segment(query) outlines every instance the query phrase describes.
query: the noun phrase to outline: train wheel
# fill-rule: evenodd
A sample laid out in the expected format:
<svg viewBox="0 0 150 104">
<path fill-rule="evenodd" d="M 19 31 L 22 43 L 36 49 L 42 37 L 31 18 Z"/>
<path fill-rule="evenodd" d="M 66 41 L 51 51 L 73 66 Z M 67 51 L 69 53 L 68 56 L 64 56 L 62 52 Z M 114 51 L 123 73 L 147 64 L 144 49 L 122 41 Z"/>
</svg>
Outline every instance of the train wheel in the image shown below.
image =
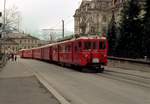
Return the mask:
<svg viewBox="0 0 150 104">
<path fill-rule="evenodd" d="M 59 63 L 60 66 L 65 67 L 65 64 L 63 63 Z"/>
<path fill-rule="evenodd" d="M 97 68 L 96 69 L 97 73 L 103 73 L 104 71 L 104 67 L 100 66 Z"/>
<path fill-rule="evenodd" d="M 87 72 L 87 68 L 83 68 L 85 67 L 81 68 L 81 72 Z"/>
</svg>

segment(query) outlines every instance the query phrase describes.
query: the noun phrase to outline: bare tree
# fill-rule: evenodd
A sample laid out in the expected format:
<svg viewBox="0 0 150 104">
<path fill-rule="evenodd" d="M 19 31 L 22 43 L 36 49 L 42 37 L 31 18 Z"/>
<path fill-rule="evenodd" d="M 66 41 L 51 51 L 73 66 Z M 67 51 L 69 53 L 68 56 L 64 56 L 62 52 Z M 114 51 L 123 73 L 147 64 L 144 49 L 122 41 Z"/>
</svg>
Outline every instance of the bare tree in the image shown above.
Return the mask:
<svg viewBox="0 0 150 104">
<path fill-rule="evenodd" d="M 11 7 L 13 8 L 6 9 L 5 20 L 5 30 L 6 32 L 19 31 L 21 19 L 21 14 L 16 6 Z"/>
</svg>

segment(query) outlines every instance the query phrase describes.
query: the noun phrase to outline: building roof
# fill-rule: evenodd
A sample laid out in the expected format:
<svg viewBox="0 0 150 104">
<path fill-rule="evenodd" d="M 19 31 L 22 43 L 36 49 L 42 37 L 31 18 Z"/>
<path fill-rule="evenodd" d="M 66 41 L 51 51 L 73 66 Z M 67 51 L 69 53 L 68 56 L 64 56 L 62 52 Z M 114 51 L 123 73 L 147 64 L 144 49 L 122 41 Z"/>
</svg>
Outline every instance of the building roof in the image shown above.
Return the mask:
<svg viewBox="0 0 150 104">
<path fill-rule="evenodd" d="M 0 39 L 0 44 L 3 45 L 17 45 L 19 44 L 12 39 L 10 38 L 2 38 L 4 39 Z"/>
<path fill-rule="evenodd" d="M 32 39 L 39 40 L 39 39 L 35 37 L 28 34 L 20 33 L 8 33 L 8 35 L 7 33 L 5 37 L 8 38 L 12 38 L 15 39 L 13 38 L 18 39 Z"/>
</svg>

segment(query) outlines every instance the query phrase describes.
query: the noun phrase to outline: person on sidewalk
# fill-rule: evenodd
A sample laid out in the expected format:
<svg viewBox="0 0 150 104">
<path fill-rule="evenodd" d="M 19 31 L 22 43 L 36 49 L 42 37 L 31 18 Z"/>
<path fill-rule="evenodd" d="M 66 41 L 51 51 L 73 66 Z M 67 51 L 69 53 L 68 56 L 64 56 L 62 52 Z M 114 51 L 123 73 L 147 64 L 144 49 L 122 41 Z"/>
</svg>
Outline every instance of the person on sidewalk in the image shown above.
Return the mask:
<svg viewBox="0 0 150 104">
<path fill-rule="evenodd" d="M 14 59 L 15 59 L 16 62 L 17 60 L 17 56 L 16 54 Z"/>
<path fill-rule="evenodd" d="M 12 52 L 11 57 L 12 61 L 14 61 L 14 54 Z"/>
</svg>

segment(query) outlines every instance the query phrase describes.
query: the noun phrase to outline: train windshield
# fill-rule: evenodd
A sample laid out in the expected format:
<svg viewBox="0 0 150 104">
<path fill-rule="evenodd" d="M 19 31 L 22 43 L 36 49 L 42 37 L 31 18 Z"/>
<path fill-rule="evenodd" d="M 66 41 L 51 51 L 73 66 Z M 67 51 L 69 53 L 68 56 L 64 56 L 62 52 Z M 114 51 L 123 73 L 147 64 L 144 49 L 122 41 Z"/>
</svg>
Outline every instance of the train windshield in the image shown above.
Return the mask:
<svg viewBox="0 0 150 104">
<path fill-rule="evenodd" d="M 99 42 L 95 41 L 93 42 L 92 43 L 92 47 L 94 50 L 98 48 L 98 43 Z"/>
<path fill-rule="evenodd" d="M 106 41 L 100 41 L 99 44 L 99 49 L 105 49 L 106 47 Z"/>
<path fill-rule="evenodd" d="M 92 41 L 85 41 L 84 44 L 84 50 L 85 50 L 95 49 L 93 50 L 98 49 L 98 41 L 94 41 L 96 40 Z"/>
<path fill-rule="evenodd" d="M 89 41 L 85 41 L 84 44 L 84 49 L 87 50 L 91 49 L 91 42 Z"/>
</svg>

